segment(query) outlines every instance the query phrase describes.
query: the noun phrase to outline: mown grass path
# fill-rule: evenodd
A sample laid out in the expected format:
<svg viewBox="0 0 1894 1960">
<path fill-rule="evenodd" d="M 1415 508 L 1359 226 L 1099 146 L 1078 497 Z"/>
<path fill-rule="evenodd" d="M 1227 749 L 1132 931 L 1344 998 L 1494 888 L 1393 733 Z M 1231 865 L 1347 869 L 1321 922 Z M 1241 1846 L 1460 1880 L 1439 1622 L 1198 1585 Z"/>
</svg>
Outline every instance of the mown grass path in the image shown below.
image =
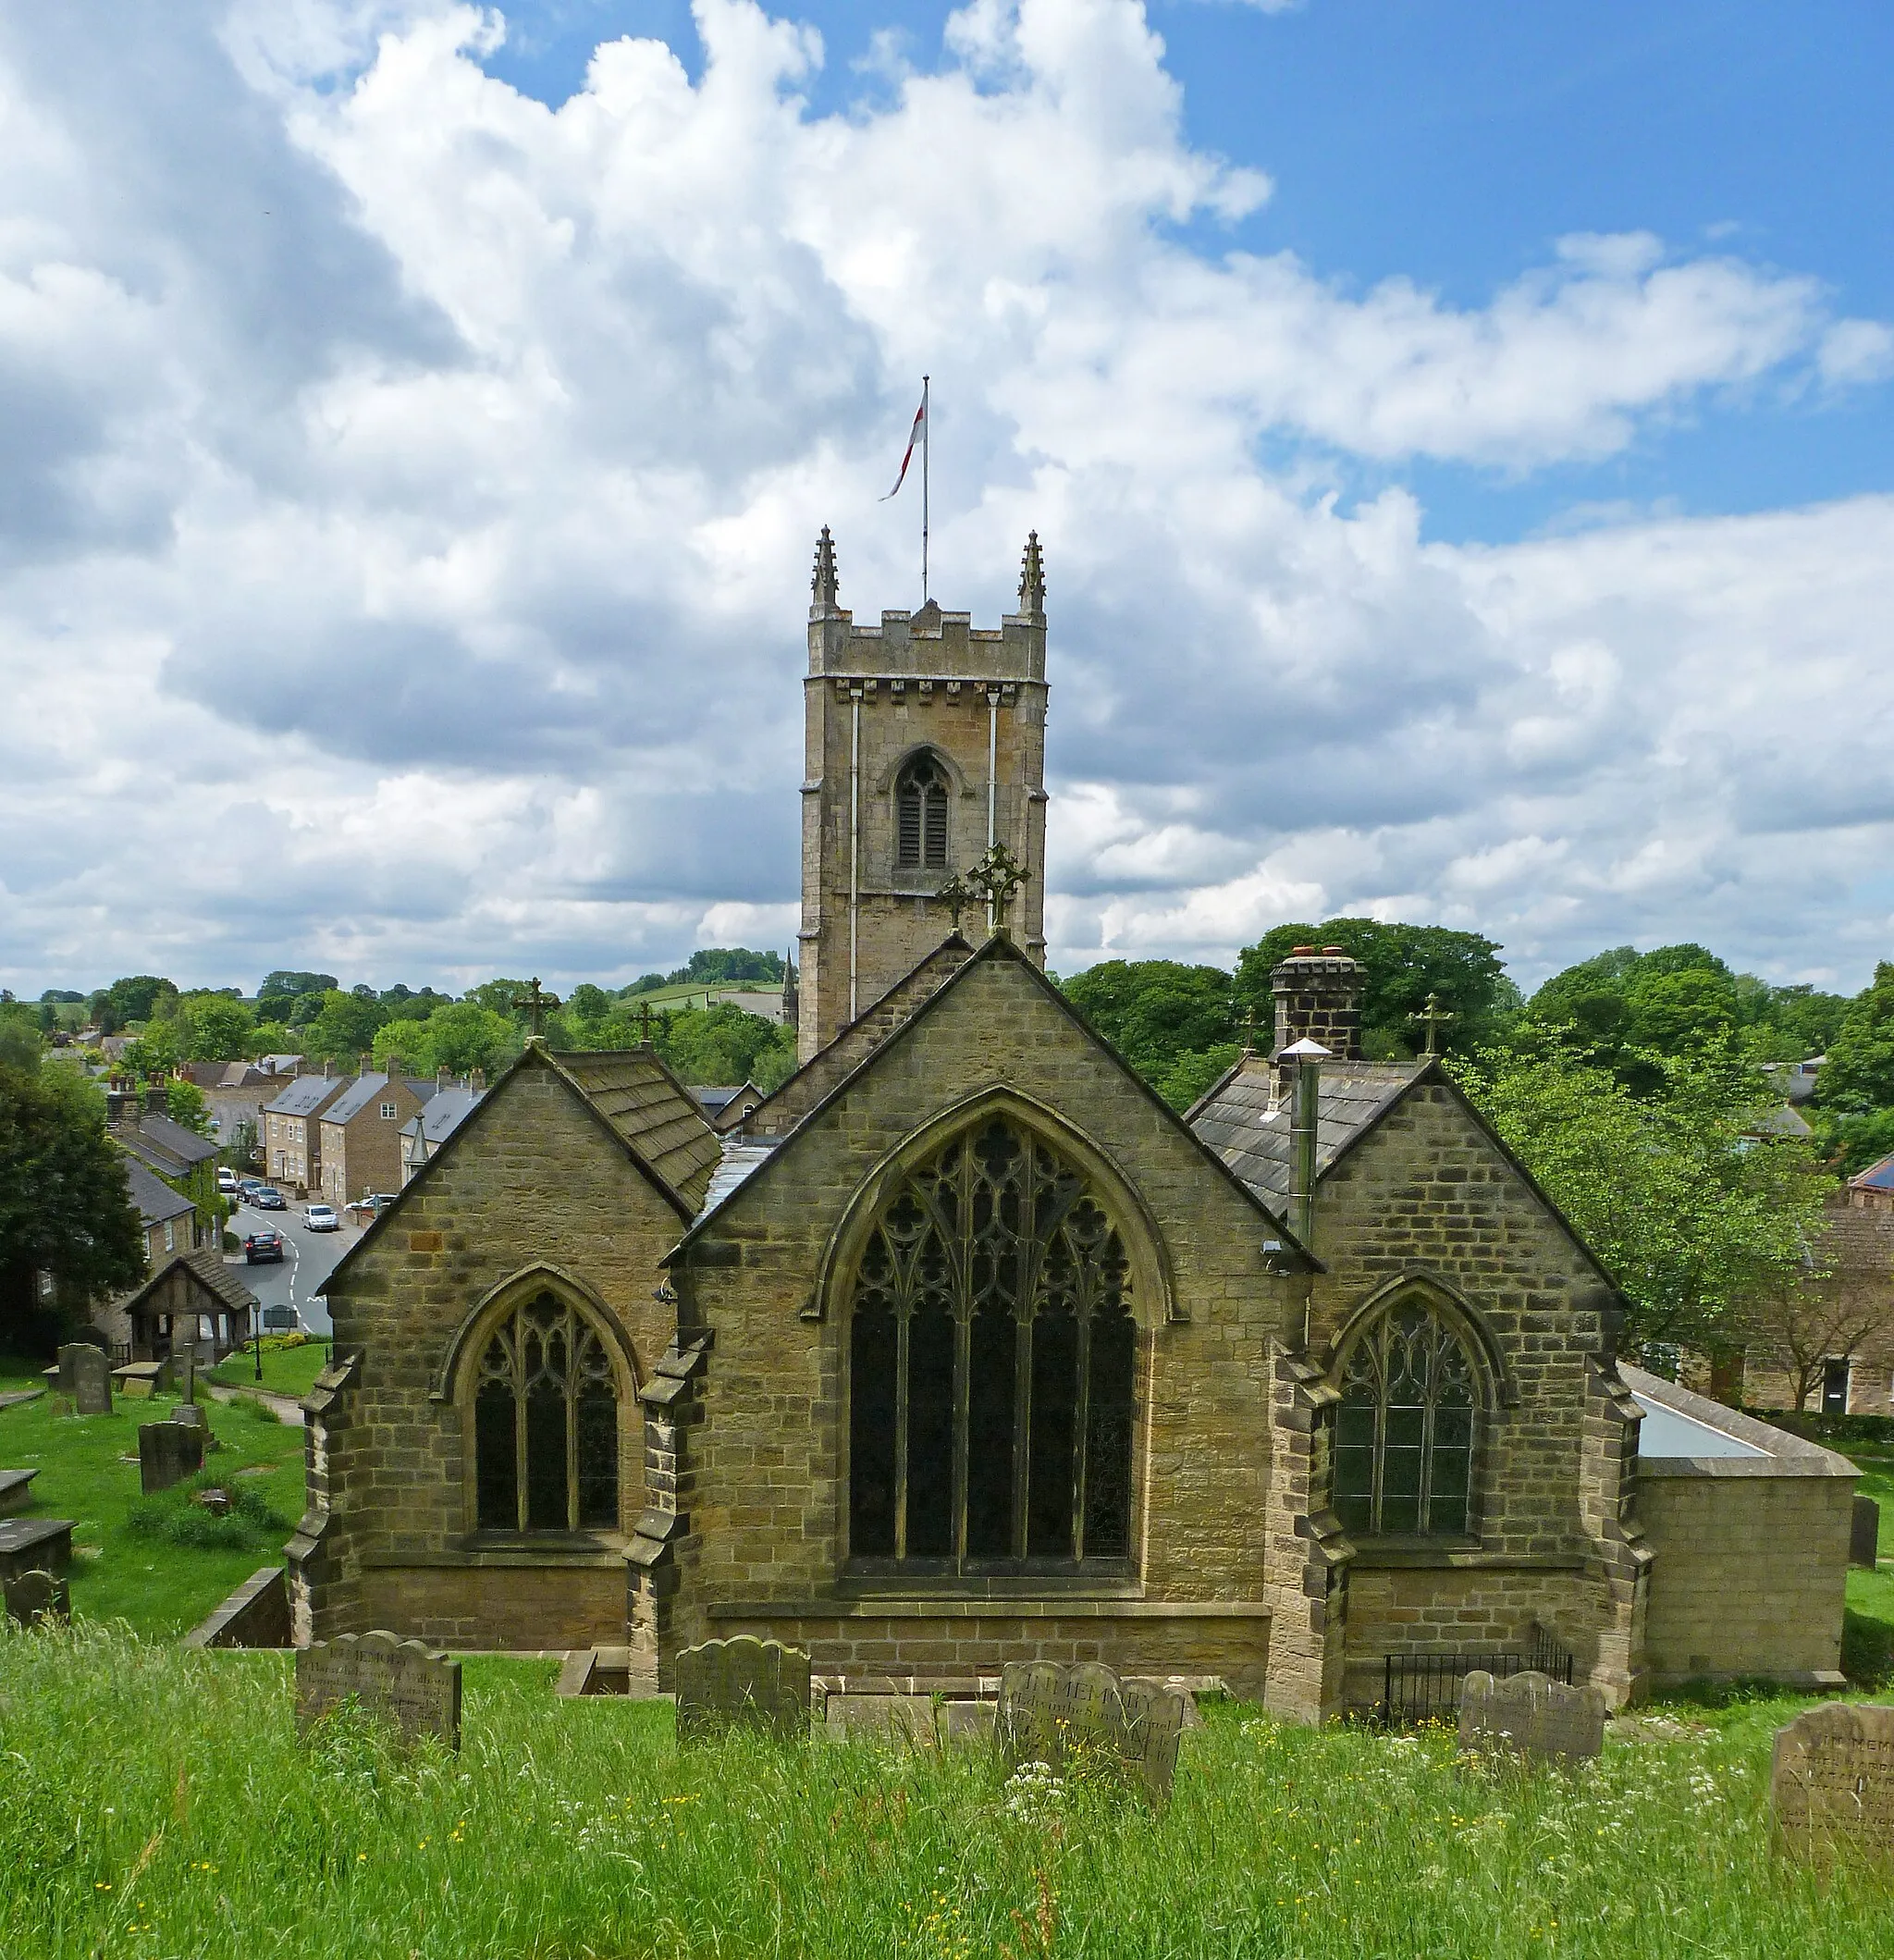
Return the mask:
<svg viewBox="0 0 1894 1960">
<path fill-rule="evenodd" d="M 467 1662 L 463 1751 L 391 1754 L 372 1724 L 342 1720 L 311 1747 L 296 1742 L 286 1656 L 191 1653 L 84 1626 L 73 1633 L 0 1635 L 0 1951 L 9 1954 L 435 1960 L 567 1956 L 864 1955 L 1315 1955 L 1359 1960 L 1563 1954 L 1856 1960 L 1888 1949 L 1890 1895 L 1858 1875 L 1823 1887 L 1769 1857 L 1766 1822 L 1767 1740 L 1791 1705 L 1756 1702 L 1714 1712 L 1676 1708 L 1669 1736 L 1612 1744 L 1595 1769 L 1529 1778 L 1456 1762 L 1451 1738 L 1288 1729 L 1243 1707 L 1213 1708 L 1207 1731 L 1187 1737 L 1175 1802 L 1159 1817 L 1108 1791 L 1015 1792 L 980 1754 L 935 1758 L 858 1744 L 782 1748 L 735 1737 L 678 1756 L 663 1705 L 553 1699 L 549 1664 Z"/>
</svg>

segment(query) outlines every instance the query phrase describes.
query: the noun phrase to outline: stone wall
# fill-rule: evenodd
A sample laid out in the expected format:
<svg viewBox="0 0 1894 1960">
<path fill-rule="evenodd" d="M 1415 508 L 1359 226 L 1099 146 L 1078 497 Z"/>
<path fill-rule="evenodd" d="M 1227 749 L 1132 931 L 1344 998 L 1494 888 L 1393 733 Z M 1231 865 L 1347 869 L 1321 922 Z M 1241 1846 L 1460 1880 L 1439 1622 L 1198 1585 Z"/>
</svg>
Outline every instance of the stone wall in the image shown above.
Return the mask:
<svg viewBox="0 0 1894 1960">
<path fill-rule="evenodd" d="M 1816 1257 L 1826 1268 L 1801 1289 L 1808 1303 L 1795 1310 L 1803 1338 L 1814 1347 L 1851 1356 L 1847 1407 L 1851 1413 L 1894 1414 L 1894 1211 L 1852 1202 L 1844 1189 L 1826 1204 Z M 1797 1383 L 1782 1332 L 1766 1307 L 1748 1316 L 1740 1399 L 1765 1409 L 1794 1409 Z M 1822 1379 L 1818 1370 L 1808 1404 L 1813 1410 L 1822 1407 Z"/>
<path fill-rule="evenodd" d="M 991 1089 L 1052 1106 L 1143 1197 L 1170 1271 L 1171 1299 L 1141 1297 L 1136 1591 L 1146 1609 L 1160 1601 L 1247 1603 L 1238 1620 L 1191 1621 L 1192 1670 L 1245 1674 L 1258 1668 L 1271 1451 L 1267 1419 L 1271 1346 L 1295 1308 L 1293 1284 L 1269 1271 L 1272 1225 L 1158 1103 L 1099 1049 L 1008 946 L 977 958 L 716 1215 L 678 1276 L 681 1323 L 715 1337 L 692 1390 L 692 1419 L 667 1412 L 678 1456 L 676 1508 L 689 1526 L 670 1543 L 671 1614 L 660 1656 L 734 1624 L 802 1629 L 823 1623 L 810 1603 L 836 1596 L 846 1557 L 846 1291 L 820 1292 L 824 1254 L 852 1199 L 893 1145 L 953 1106 Z M 916 1664 L 923 1650 L 953 1648 L 955 1663 L 1035 1652 L 1033 1633 L 1015 1634 L 946 1600 L 897 1625 L 867 1619 L 812 1633 L 861 1667 Z M 1109 1636 L 1120 1658 L 1153 1646 L 1143 1626 Z M 1064 1648 L 1077 1633 L 1046 1633 Z"/>
<path fill-rule="evenodd" d="M 684 1219 L 634 1165 L 599 1116 L 530 1050 L 368 1234 L 328 1288 L 338 1360 L 358 1358 L 345 1385 L 315 1395 L 309 1436 L 311 1508 L 299 1535 L 310 1542 L 305 1608 L 315 1638 L 377 1626 L 446 1645 L 505 1646 L 516 1633 L 532 1647 L 623 1640 L 623 1547 L 644 1502 L 642 1423 L 635 1392 L 670 1338 L 670 1307 L 653 1297 L 661 1254 L 682 1236 Z M 496 1564 L 487 1535 L 474 1535 L 471 1411 L 438 1379 L 450 1347 L 480 1302 L 518 1275 L 526 1298 L 545 1280 L 602 1311 L 625 1337 L 620 1406 L 620 1527 L 577 1548 L 613 1554 L 572 1568 L 573 1547 L 517 1547 L 510 1564 Z M 485 1337 L 469 1327 L 463 1355 L 470 1364 Z"/>
<path fill-rule="evenodd" d="M 1581 1671 L 1618 1702 L 1636 1688 L 1633 1630 L 1643 1561 L 1626 1482 L 1632 1406 L 1599 1357 L 1609 1349 L 1613 1296 L 1602 1276 L 1447 1085 L 1422 1080 L 1322 1179 L 1314 1214 L 1313 1248 L 1329 1268 L 1312 1281 L 1309 1355 L 1325 1372 L 1358 1315 L 1404 1280 L 1420 1280 L 1465 1313 L 1489 1355 L 1490 1398 L 1475 1434 L 1473 1533 L 1457 1550 L 1410 1554 L 1412 1567 L 1400 1571 L 1350 1570 L 1347 1651 L 1352 1674 L 1386 1652 L 1445 1651 L 1521 1634 L 1536 1619 L 1575 1653 Z"/>
</svg>

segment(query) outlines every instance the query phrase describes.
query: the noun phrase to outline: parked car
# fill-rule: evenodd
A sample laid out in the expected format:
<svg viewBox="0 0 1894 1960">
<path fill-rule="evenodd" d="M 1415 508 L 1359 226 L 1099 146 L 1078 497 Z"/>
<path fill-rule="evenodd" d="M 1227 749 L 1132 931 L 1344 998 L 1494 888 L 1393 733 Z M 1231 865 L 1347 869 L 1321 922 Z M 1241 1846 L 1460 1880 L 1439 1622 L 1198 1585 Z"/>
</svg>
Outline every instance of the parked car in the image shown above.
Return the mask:
<svg viewBox="0 0 1894 1960">
<path fill-rule="evenodd" d="M 228 1166 L 220 1166 L 217 1172 L 217 1179 L 219 1193 L 226 1195 L 237 1194 L 240 1188 L 235 1171 Z"/>
<path fill-rule="evenodd" d="M 394 1193 L 370 1193 L 346 1205 L 345 1210 L 359 1214 L 359 1223 L 366 1225 L 395 1202 Z"/>
<path fill-rule="evenodd" d="M 340 1219 L 335 1209 L 326 1203 L 312 1203 L 304 1205 L 302 1216 L 305 1227 L 312 1231 L 334 1231 L 340 1229 Z"/>
<path fill-rule="evenodd" d="M 249 1194 L 249 1202 L 257 1208 L 268 1211 L 286 1211 L 289 1207 L 289 1201 L 281 1191 L 273 1186 L 265 1184 L 258 1187 Z"/>
<path fill-rule="evenodd" d="M 239 1180 L 236 1188 L 238 1195 L 242 1202 L 251 1202 L 256 1190 L 263 1188 L 264 1180 L 253 1177 L 247 1177 Z"/>
<path fill-rule="evenodd" d="M 270 1228 L 264 1228 L 249 1234 L 243 1242 L 246 1264 L 281 1262 L 285 1256 L 285 1242 L 281 1233 Z"/>
</svg>

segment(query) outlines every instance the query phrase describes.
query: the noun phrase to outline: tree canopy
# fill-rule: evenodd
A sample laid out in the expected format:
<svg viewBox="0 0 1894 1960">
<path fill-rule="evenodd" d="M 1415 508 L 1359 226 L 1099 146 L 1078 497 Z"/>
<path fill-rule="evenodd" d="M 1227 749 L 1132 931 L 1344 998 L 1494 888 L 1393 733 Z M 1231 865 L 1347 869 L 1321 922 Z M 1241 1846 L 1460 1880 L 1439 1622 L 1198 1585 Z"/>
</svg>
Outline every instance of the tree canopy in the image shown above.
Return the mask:
<svg viewBox="0 0 1894 1960">
<path fill-rule="evenodd" d="M 1366 968 L 1361 1005 L 1362 1052 L 1371 1059 L 1406 1058 L 1422 1051 L 1425 1032 L 1418 1023 L 1431 993 L 1452 1019 L 1442 1028 L 1437 1043 L 1444 1053 L 1469 1053 L 1495 1040 L 1519 999 L 1499 958 L 1500 944 L 1476 933 L 1441 927 L 1341 917 L 1317 924 L 1290 923 L 1273 929 L 1238 956 L 1234 991 L 1246 1010 L 1253 1009 L 1266 1042 L 1273 1029 L 1273 1003 L 1269 982 L 1271 971 L 1298 945 L 1339 946 Z"/>
<path fill-rule="evenodd" d="M 61 1321 L 105 1293 L 135 1286 L 144 1274 L 144 1245 L 141 1221 L 129 1197 L 124 1158 L 106 1132 L 104 1098 L 93 1085 L 70 1069 L 47 1066 L 31 1073 L 0 1065 L 0 1348 L 18 1352 L 46 1351 L 56 1341 Z M 56 1286 L 56 1308 L 41 1300 L 36 1276 L 50 1274 Z"/>
<path fill-rule="evenodd" d="M 1178 1109 L 1186 1108 L 1234 1062 L 1241 1050 L 1231 974 L 1214 967 L 1162 960 L 1133 962 L 1108 959 L 1062 982 L 1063 992 L 1138 1073 Z"/>
</svg>

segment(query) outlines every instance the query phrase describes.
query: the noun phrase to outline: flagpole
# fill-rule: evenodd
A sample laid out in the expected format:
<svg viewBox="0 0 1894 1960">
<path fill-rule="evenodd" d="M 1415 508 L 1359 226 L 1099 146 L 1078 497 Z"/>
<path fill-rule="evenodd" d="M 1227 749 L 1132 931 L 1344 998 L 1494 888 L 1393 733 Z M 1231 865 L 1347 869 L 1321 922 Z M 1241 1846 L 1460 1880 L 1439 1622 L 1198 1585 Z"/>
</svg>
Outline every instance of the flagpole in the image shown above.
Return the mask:
<svg viewBox="0 0 1894 1960">
<path fill-rule="evenodd" d="M 929 401 L 930 377 L 925 374 L 922 410 L 923 497 L 922 556 L 923 560 L 923 605 L 929 601 L 929 452 L 931 423 Z"/>
</svg>

